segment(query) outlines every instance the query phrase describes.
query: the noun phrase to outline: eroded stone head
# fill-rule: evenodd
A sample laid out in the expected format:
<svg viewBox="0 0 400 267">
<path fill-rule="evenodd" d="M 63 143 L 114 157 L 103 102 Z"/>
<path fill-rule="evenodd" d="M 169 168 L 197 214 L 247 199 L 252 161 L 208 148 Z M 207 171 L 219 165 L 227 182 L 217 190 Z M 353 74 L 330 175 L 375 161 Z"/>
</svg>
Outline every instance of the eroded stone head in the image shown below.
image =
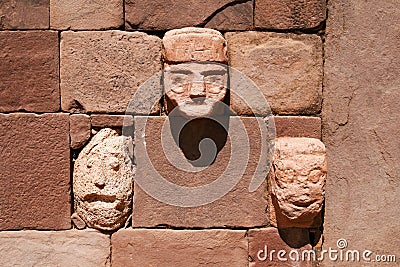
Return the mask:
<svg viewBox="0 0 400 267">
<path fill-rule="evenodd" d="M 222 102 L 226 96 L 228 81 L 228 67 L 223 63 L 227 63 L 226 46 L 226 42 L 222 35 L 217 31 L 211 29 L 197 28 L 190 27 L 171 31 L 166 33 L 163 39 L 164 57 L 166 62 L 164 70 L 164 85 L 167 102 L 167 112 L 171 113 L 176 107 L 179 114 L 188 117 L 207 117 L 214 114 L 220 113 L 223 108 Z"/>
<path fill-rule="evenodd" d="M 271 178 L 271 192 L 279 206 L 279 210 L 286 218 L 295 223 L 300 222 L 304 225 L 311 225 L 315 217 L 320 213 L 323 206 L 325 191 L 325 186 L 327 169 L 326 154 L 326 150 L 324 145 L 320 140 L 311 138 L 289 138 L 279 138 L 275 141 L 276 145 L 274 163 L 274 173 Z"/>
<path fill-rule="evenodd" d="M 129 144 L 125 144 L 132 141 L 126 137 L 118 136 L 116 131 L 107 128 L 100 130 L 84 148 L 79 155 L 77 160 L 75 161 L 74 170 L 73 189 L 77 214 L 84 220 L 89 227 L 105 230 L 114 230 L 122 226 L 130 214 L 132 198 L 132 186 L 135 170 L 130 159 L 124 151 Z"/>
</svg>

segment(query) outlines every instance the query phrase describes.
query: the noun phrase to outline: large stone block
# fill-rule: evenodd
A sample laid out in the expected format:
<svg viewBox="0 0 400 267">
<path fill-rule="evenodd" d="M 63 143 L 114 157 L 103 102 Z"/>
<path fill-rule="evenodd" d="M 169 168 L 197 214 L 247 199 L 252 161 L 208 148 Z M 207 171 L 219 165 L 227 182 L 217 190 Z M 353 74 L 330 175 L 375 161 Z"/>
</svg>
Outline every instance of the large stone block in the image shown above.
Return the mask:
<svg viewBox="0 0 400 267">
<path fill-rule="evenodd" d="M 252 229 L 248 231 L 249 247 L 249 253 L 250 267 L 272 266 L 273 267 L 309 267 L 313 266 L 314 255 L 309 238 L 308 231 L 300 229 L 279 230 L 271 227 L 272 228 Z"/>
<path fill-rule="evenodd" d="M 239 33 L 226 33 L 226 37 L 228 44 L 228 53 L 230 62 L 230 66 L 247 75 L 259 88 L 269 103 L 273 112 L 280 114 L 314 114 L 320 112 L 322 97 L 322 43 L 320 38 L 316 35 L 302 35 L 278 33 L 256 32 L 241 32 Z M 246 115 L 250 114 L 248 107 L 244 105 L 239 101 L 238 97 L 233 94 L 231 96 L 231 106 L 236 113 Z M 256 106 L 257 102 L 252 104 Z"/>
<path fill-rule="evenodd" d="M 147 0 L 143 1 L 127 0 L 125 4 L 125 11 L 126 27 L 131 29 L 152 30 L 165 30 L 193 26 L 205 26 L 221 30 L 229 29 L 230 30 L 245 30 L 252 25 L 252 4 L 250 0 L 246 2 L 234 0 L 213 0 L 189 1 L 176 0 L 170 1 L 164 0 L 155 2 Z"/>
<path fill-rule="evenodd" d="M 255 2 L 255 27 L 259 28 L 284 30 L 289 29 L 307 29 L 319 27 L 326 18 L 326 0 L 257 0 Z"/>
<path fill-rule="evenodd" d="M 18 111 L 21 110 L 35 112 L 51 112 L 58 111 L 60 107 L 59 92 L 59 79 L 58 34 L 54 31 L 24 31 L 12 32 L 2 31 L 0 34 L 0 77 L 0 112 Z"/>
<path fill-rule="evenodd" d="M 179 230 L 157 229 L 136 229 L 128 230 L 124 229 L 113 234 L 111 239 L 112 247 L 112 266 L 172 266 L 222 266 L 248 267 L 248 247 L 246 237 L 246 231 L 240 230 Z"/>
<path fill-rule="evenodd" d="M 264 130 L 260 130 L 258 123 L 264 123 L 263 119 L 231 117 L 229 121 L 229 129 L 228 133 L 221 127 L 206 120 L 190 122 L 188 126 L 183 128 L 179 137 L 179 147 L 174 140 L 166 139 L 171 130 L 175 132 L 177 127 L 173 117 L 167 122 L 165 117 L 135 117 L 135 158 L 137 165 L 137 171 L 134 190 L 133 227 L 153 227 L 163 225 L 179 227 L 250 227 L 268 225 L 267 212 L 267 184 L 265 180 L 268 172 L 266 155 L 267 151 L 266 142 L 267 138 Z M 195 163 L 200 158 L 199 145 L 202 152 L 202 145 L 199 141 L 207 138 L 214 143 L 218 152 L 214 161 L 210 166 Z M 182 187 L 197 188 L 189 192 L 158 182 L 161 176 L 165 181 Z M 253 192 L 248 191 L 255 179 L 261 179 L 261 185 Z M 204 203 L 199 206 L 188 204 L 192 200 L 197 203 Z M 242 131 L 241 121 L 247 133 Z M 198 132 L 207 133 L 199 136 Z M 179 166 L 182 162 L 187 165 Z M 249 146 L 245 143 L 249 139 Z M 220 195 L 221 191 L 227 194 Z"/>
<path fill-rule="evenodd" d="M 123 25 L 123 0 L 103 0 L 99 1 L 71 0 L 50 0 L 50 24 L 51 28 L 61 30 L 92 30 L 90 29 L 98 30 L 103 29 L 118 28 Z"/>
<path fill-rule="evenodd" d="M 26 1 L 14 0 L 2 0 L 0 7 L 0 29 L 49 29 L 49 1 L 47 0 Z"/>
<path fill-rule="evenodd" d="M 0 232 L 0 249 L 2 252 L 2 257 L 0 257 L 0 265 L 4 267 L 11 266 L 76 266 L 95 267 L 102 266 L 106 267 L 109 266 L 110 254 L 110 237 L 93 230 L 83 231 L 72 230 L 68 231 L 30 231 L 24 231 Z"/>
<path fill-rule="evenodd" d="M 374 251 L 371 260 L 376 254 L 385 255 L 397 255 L 397 262 L 400 254 L 400 224 L 399 215 L 400 189 L 400 137 L 400 114 L 399 109 L 400 89 L 400 70 L 399 27 L 394 25 L 400 25 L 400 7 L 396 1 L 386 0 L 378 2 L 347 0 L 329 1 L 329 17 L 327 23 L 327 34 L 325 50 L 325 82 L 323 110 L 323 140 L 327 147 L 329 168 L 327 178 L 324 232 L 325 242 L 323 248 L 336 247 L 337 239 L 345 238 L 350 249 L 368 249 Z M 334 266 L 349 266 L 348 262 L 338 263 Z M 327 259 L 323 266 L 332 266 L 332 262 Z"/>
<path fill-rule="evenodd" d="M 0 115 L 0 138 L 2 161 L 0 165 L 0 181 L 2 185 L 0 189 L 0 230 L 29 228 L 40 229 L 66 229 L 70 228 L 70 173 L 69 123 L 69 114 L 46 114 L 40 115 L 17 113 L 6 115 Z"/>
<path fill-rule="evenodd" d="M 129 103 L 132 99 L 139 86 L 156 73 L 161 70 L 161 40 L 157 37 L 138 32 L 108 31 L 101 32 L 97 31 L 79 32 L 69 32 L 62 32 L 61 45 L 61 67 L 60 71 L 61 81 L 61 104 L 63 110 L 73 112 L 100 112 L 124 113 Z M 160 85 L 155 85 L 149 89 L 160 93 Z M 153 93 L 151 91 L 147 91 L 148 96 Z"/>
</svg>

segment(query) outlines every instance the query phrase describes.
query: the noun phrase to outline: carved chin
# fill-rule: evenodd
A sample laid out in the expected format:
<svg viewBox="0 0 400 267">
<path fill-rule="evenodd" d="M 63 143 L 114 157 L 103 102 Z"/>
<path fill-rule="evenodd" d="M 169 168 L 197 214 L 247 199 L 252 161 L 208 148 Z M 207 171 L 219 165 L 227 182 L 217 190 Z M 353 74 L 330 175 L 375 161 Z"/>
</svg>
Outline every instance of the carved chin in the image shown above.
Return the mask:
<svg viewBox="0 0 400 267">
<path fill-rule="evenodd" d="M 209 116 L 218 114 L 222 111 L 221 110 L 222 105 L 217 101 L 204 101 L 206 102 L 199 103 L 193 102 L 189 102 L 183 103 L 178 105 L 177 110 L 180 114 L 186 117 L 194 118 L 201 117 L 209 117 Z"/>
<path fill-rule="evenodd" d="M 91 202 L 78 202 L 76 211 L 79 216 L 84 220 L 89 227 L 108 231 L 117 229 L 124 225 L 127 218 L 128 218 L 130 209 L 130 204 L 120 200 L 116 200 L 113 202 L 103 202 L 99 201 Z"/>
</svg>

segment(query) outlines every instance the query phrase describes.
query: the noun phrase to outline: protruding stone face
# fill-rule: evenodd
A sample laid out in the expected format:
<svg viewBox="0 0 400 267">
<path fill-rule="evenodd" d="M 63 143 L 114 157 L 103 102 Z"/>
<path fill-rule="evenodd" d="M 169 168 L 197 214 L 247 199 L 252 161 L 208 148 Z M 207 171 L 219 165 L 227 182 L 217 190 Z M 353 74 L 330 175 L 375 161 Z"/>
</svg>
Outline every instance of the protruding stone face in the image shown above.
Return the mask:
<svg viewBox="0 0 400 267">
<path fill-rule="evenodd" d="M 132 198 L 132 188 L 133 178 L 135 171 L 130 159 L 124 151 L 125 147 L 123 142 L 132 141 L 121 136 L 118 136 L 117 132 L 111 129 L 106 128 L 99 131 L 82 151 L 75 163 L 74 170 L 73 187 L 76 209 L 77 214 L 86 222 L 89 227 L 105 230 L 113 230 L 122 226 L 129 215 Z"/>
<path fill-rule="evenodd" d="M 227 44 L 222 34 L 215 30 L 211 29 L 203 28 L 189 27 L 185 28 L 168 31 L 163 38 L 163 53 L 165 61 L 169 63 L 175 63 L 199 61 L 204 61 L 226 63 L 227 61 Z"/>
<path fill-rule="evenodd" d="M 167 105 L 169 113 L 176 107 L 179 114 L 188 117 L 206 117 L 211 115 L 220 113 L 223 109 L 222 101 L 224 100 L 227 88 L 228 72 L 226 65 L 215 63 L 184 63 L 167 67 L 164 71 L 164 85 L 167 98 Z"/>
<path fill-rule="evenodd" d="M 274 174 L 271 179 L 271 192 L 276 199 L 280 209 L 283 215 L 292 221 L 312 221 L 322 208 L 325 192 L 325 184 L 327 168 L 326 155 L 326 150 L 324 145 L 320 140 L 311 138 L 278 138 L 276 141 L 276 146 L 274 164 Z"/>
</svg>

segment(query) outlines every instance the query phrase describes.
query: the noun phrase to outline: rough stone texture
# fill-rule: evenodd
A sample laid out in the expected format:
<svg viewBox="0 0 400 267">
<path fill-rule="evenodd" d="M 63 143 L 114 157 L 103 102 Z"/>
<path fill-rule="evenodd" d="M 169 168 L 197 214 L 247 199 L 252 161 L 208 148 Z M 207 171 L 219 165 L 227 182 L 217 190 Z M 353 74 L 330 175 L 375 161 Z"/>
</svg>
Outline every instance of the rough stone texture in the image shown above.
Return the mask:
<svg viewBox="0 0 400 267">
<path fill-rule="evenodd" d="M 90 138 L 91 136 L 91 127 L 90 116 L 83 114 L 75 114 L 70 116 L 70 144 L 71 148 L 76 149 L 78 149 L 85 145 Z"/>
<path fill-rule="evenodd" d="M 321 118 L 317 117 L 288 116 L 275 116 L 274 118 L 276 130 L 277 137 L 307 137 L 312 138 L 321 139 Z"/>
<path fill-rule="evenodd" d="M 76 212 L 86 223 L 90 227 L 105 230 L 115 230 L 123 225 L 128 217 L 131 209 L 132 197 L 132 187 L 135 170 L 130 158 L 125 153 L 124 142 L 130 142 L 117 134 L 117 132 L 108 128 L 99 131 L 84 148 L 79 155 L 74 165 L 73 188 L 76 208 Z"/>
<path fill-rule="evenodd" d="M 201 61 L 209 61 L 227 63 L 227 49 L 226 41 L 221 33 L 215 30 L 203 28 L 187 27 L 187 28 L 171 30 L 166 33 L 162 40 L 163 46 L 163 57 L 165 61 L 174 63 L 178 62 Z"/>
<path fill-rule="evenodd" d="M 227 266 L 248 267 L 248 247 L 246 237 L 246 231 L 222 230 L 172 230 L 164 229 L 160 230 L 152 229 L 136 229 L 128 230 L 124 229 L 113 234 L 111 239 L 112 247 L 112 266 L 116 267 L 123 266 L 164 266 L 168 267 L 181 266 Z"/>
<path fill-rule="evenodd" d="M 61 81 L 61 101 L 62 109 L 71 112 L 116 112 L 123 113 L 140 85 L 153 75 L 161 70 L 161 40 L 157 37 L 138 32 L 107 31 L 101 32 L 94 31 L 86 32 L 68 32 L 61 33 L 61 67 L 60 71 Z M 158 90 L 161 88 L 154 85 L 153 90 Z M 147 101 L 144 96 L 142 101 Z M 151 94 L 148 90 L 147 94 Z"/>
<path fill-rule="evenodd" d="M 24 110 L 34 112 L 51 112 L 58 111 L 60 107 L 59 92 L 58 63 L 58 36 L 57 32 L 51 31 L 27 31 L 9 32 L 1 31 L 0 36 L 0 112 L 4 112 Z"/>
<path fill-rule="evenodd" d="M 92 114 L 91 117 L 91 121 L 92 127 L 99 127 L 103 128 L 106 127 L 116 127 L 129 126 L 133 126 L 133 116 L 116 115 L 96 114 Z"/>
<path fill-rule="evenodd" d="M 0 7 L 0 29 L 49 29 L 49 1 L 47 0 L 26 1 L 14 0 L 2 0 Z"/>
<path fill-rule="evenodd" d="M 247 118 L 231 117 L 229 127 L 229 135 L 226 140 L 222 140 L 224 135 L 217 127 L 207 131 L 214 133 L 221 139 L 215 138 L 211 135 L 207 137 L 213 140 L 216 145 L 220 149 L 214 162 L 211 166 L 196 172 L 189 172 L 176 167 L 169 161 L 175 155 L 175 151 L 163 150 L 169 147 L 178 148 L 177 152 L 181 153 L 174 141 L 164 141 L 161 134 L 161 130 L 166 119 L 165 117 L 148 117 L 146 127 L 144 132 L 143 122 L 146 117 L 135 117 L 135 158 L 138 168 L 136 178 L 142 178 L 141 183 L 153 181 L 149 180 L 142 181 L 147 177 L 156 177 L 157 173 L 170 182 L 181 186 L 198 187 L 212 182 L 221 176 L 230 162 L 234 162 L 231 145 L 232 139 L 239 140 L 247 137 L 241 135 L 238 124 L 239 120 L 243 122 L 250 142 L 249 157 L 246 163 L 229 167 L 230 179 L 241 179 L 227 194 L 211 203 L 196 207 L 170 205 L 159 201 L 146 193 L 138 184 L 139 179 L 135 180 L 134 193 L 134 203 L 132 223 L 133 227 L 152 227 L 162 225 L 167 225 L 179 227 L 248 227 L 268 225 L 267 204 L 267 183 L 265 179 L 259 188 L 250 194 L 249 185 L 254 176 L 257 167 L 261 167 L 261 177 L 266 177 L 268 172 L 265 160 L 259 163 L 262 143 L 257 118 Z M 191 151 L 183 156 L 185 160 L 199 157 L 198 151 Z M 244 145 L 236 148 L 241 152 L 241 157 L 246 161 L 247 149 Z M 191 131 L 189 126 L 188 139 L 194 140 L 200 131 L 196 130 Z M 178 192 L 173 200 L 179 202 L 181 196 Z M 182 129 L 179 139 L 184 141 L 185 134 Z M 164 193 L 163 187 L 157 187 L 158 192 Z M 195 142 L 190 148 L 196 147 L 200 144 Z M 147 153 L 151 164 L 146 162 Z M 185 145 L 180 147 L 185 154 Z M 171 130 L 167 123 L 166 132 Z M 242 176 L 240 171 L 245 171 Z M 209 190 L 214 192 L 215 188 Z"/>
<path fill-rule="evenodd" d="M 249 30 L 253 25 L 253 1 L 248 1 L 241 3 L 236 3 L 233 5 L 228 6 L 221 11 L 217 13 L 206 23 L 205 27 L 225 31 L 232 30 L 230 31 L 237 30 Z"/>
<path fill-rule="evenodd" d="M 1 185 L 0 190 L 0 230 L 29 228 L 40 229 L 67 229 L 71 227 L 70 220 L 70 191 L 69 187 L 70 176 L 69 119 L 67 114 L 46 114 L 40 115 L 17 113 L 6 115 L 0 114 L 0 144 L 1 148 L 0 181 Z"/>
<path fill-rule="evenodd" d="M 326 18 L 326 0 L 255 0 L 255 27 L 267 29 L 277 29 L 281 30 L 290 29 L 308 29 L 318 27 Z"/>
<path fill-rule="evenodd" d="M 252 12 L 249 12 L 249 8 L 250 0 L 244 5 L 242 1 L 230 0 L 211 0 L 189 1 L 176 0 L 170 1 L 166 0 L 158 1 L 143 1 L 127 0 L 125 3 L 125 11 L 126 27 L 131 29 L 150 30 L 166 30 L 192 26 L 203 26 L 209 24 L 220 30 L 227 28 L 231 30 L 244 30 L 247 25 L 252 25 Z"/>
<path fill-rule="evenodd" d="M 326 193 L 326 207 L 324 229 L 325 241 L 324 248 L 335 247 L 339 238 L 346 238 L 350 247 L 356 249 L 369 249 L 378 254 L 389 254 L 400 255 L 400 223 L 399 216 L 400 186 L 400 151 L 399 124 L 400 116 L 398 103 L 400 98 L 400 57 L 399 40 L 400 8 L 397 1 L 386 0 L 376 3 L 367 1 L 339 0 L 329 2 L 329 17 L 327 25 L 325 80 L 323 115 L 323 140 L 327 147 L 329 166 Z M 349 266 L 345 262 L 336 266 Z M 328 260 L 324 266 L 332 266 Z"/>
<path fill-rule="evenodd" d="M 274 267 L 309 267 L 313 266 L 311 261 L 308 260 L 308 254 L 305 254 L 305 260 L 294 261 L 291 259 L 296 259 L 296 253 L 290 251 L 296 251 L 299 255 L 299 259 L 302 259 L 302 254 L 304 250 L 312 250 L 312 246 L 309 244 L 308 233 L 293 229 L 287 233 L 279 231 L 275 228 L 256 229 L 252 229 L 248 231 L 249 247 L 249 258 L 250 262 L 248 266 L 253 267 L 269 266 Z M 277 252 L 281 250 L 287 252 L 283 255 L 279 255 L 287 261 L 279 260 Z M 271 259 L 271 250 L 276 250 L 272 254 L 272 261 Z M 267 256 L 264 260 L 265 254 L 267 250 Z"/>
<path fill-rule="evenodd" d="M 69 231 L 24 231 L 0 232 L 0 249 L 2 253 L 0 260 L 0 265 L 4 267 L 13 266 L 83 266 L 88 267 L 109 266 L 110 250 L 110 238 L 106 235 L 93 230 L 81 231 L 71 230 Z"/>
<path fill-rule="evenodd" d="M 326 157 L 326 150 L 324 145 L 320 140 L 311 138 L 295 138 L 285 137 L 283 138 L 278 138 L 275 143 L 274 168 L 270 177 L 270 190 L 271 200 L 270 211 L 272 224 L 280 228 L 287 228 L 292 227 L 307 228 L 317 226 L 316 224 L 321 222 L 319 217 L 324 201 L 327 166 Z"/>
<path fill-rule="evenodd" d="M 255 82 L 268 101 L 273 112 L 280 114 L 314 114 L 319 112 L 321 107 L 322 87 L 322 46 L 321 39 L 316 35 L 301 35 L 277 33 L 257 32 L 242 32 L 240 33 L 226 33 L 225 37 L 228 43 L 228 51 L 230 66 L 242 72 Z M 248 107 L 242 104 L 236 96 L 232 94 L 231 99 L 231 106 L 235 112 L 241 115 L 250 115 Z"/>
<path fill-rule="evenodd" d="M 123 0 L 98 0 L 94 1 L 78 0 L 50 0 L 50 24 L 51 28 L 59 30 L 89 30 L 93 29 L 98 30 L 103 29 L 118 28 L 123 25 Z"/>
</svg>

